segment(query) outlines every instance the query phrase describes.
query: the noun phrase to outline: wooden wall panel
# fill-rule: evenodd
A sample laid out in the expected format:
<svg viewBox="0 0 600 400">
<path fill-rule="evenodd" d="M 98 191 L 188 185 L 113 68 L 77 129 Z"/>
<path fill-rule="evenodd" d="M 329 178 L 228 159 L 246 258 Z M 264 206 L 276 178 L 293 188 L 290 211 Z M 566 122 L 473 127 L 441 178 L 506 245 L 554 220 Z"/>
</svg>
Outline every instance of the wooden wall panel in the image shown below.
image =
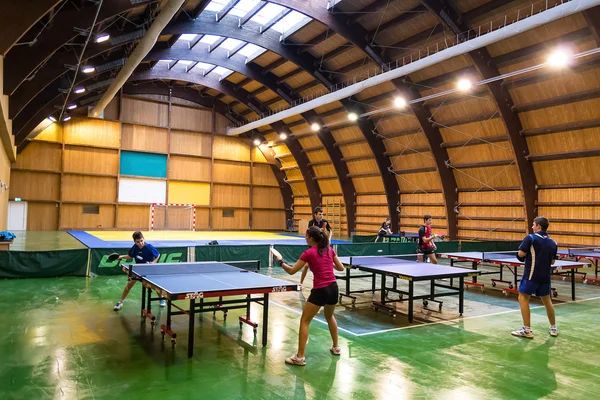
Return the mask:
<svg viewBox="0 0 600 400">
<path fill-rule="evenodd" d="M 484 231 L 464 230 L 459 227 L 458 232 L 458 238 L 475 238 L 479 241 L 480 240 L 507 240 L 518 241 L 523 239 L 525 235 L 525 232 L 521 233 L 502 232 L 492 231 L 493 232 Z"/>
<path fill-rule="evenodd" d="M 252 194 L 252 203 L 253 207 L 260 208 L 266 208 L 283 209 L 284 207 L 283 199 L 279 188 L 253 187 Z"/>
<path fill-rule="evenodd" d="M 12 170 L 9 189 L 10 194 L 10 198 L 21 197 L 24 201 L 33 200 L 47 200 L 58 201 L 60 190 L 60 174 L 50 173 L 28 172 Z"/>
<path fill-rule="evenodd" d="M 405 174 L 395 176 L 398 184 L 401 191 L 424 191 L 437 190 L 441 189 L 441 183 L 439 173 L 437 172 L 429 172 Z"/>
<path fill-rule="evenodd" d="M 203 110 L 179 106 L 172 106 L 171 127 L 177 129 L 183 129 L 209 133 L 212 132 L 212 110 Z"/>
<path fill-rule="evenodd" d="M 253 210 L 252 221 L 252 229 L 259 230 L 284 230 L 286 226 L 286 218 L 285 211 Z"/>
<path fill-rule="evenodd" d="M 534 162 L 533 167 L 538 180 L 538 184 L 558 184 L 581 183 L 595 183 L 600 182 L 600 169 L 596 167 L 600 164 L 600 157 L 585 158 L 561 160 Z"/>
<path fill-rule="evenodd" d="M 33 141 L 20 153 L 18 154 L 16 163 L 13 164 L 13 168 L 20 169 L 28 169 L 41 170 L 56 171 L 60 172 L 61 168 L 61 162 L 62 144 L 50 143 L 39 141 Z"/>
<path fill-rule="evenodd" d="M 168 129 L 128 124 L 123 124 L 122 129 L 121 148 L 125 150 L 137 150 L 158 153 L 168 153 Z"/>
<path fill-rule="evenodd" d="M 150 206 L 142 206 L 124 205 L 120 204 L 118 208 L 117 223 L 117 229 L 129 229 L 133 230 L 138 229 L 148 229 L 149 225 L 150 211 Z"/>
<path fill-rule="evenodd" d="M 213 152 L 215 158 L 238 161 L 250 161 L 250 146 L 249 141 L 237 138 L 233 138 L 219 135 L 214 135 Z"/>
<path fill-rule="evenodd" d="M 54 123 L 45 128 L 41 133 L 36 136 L 34 141 L 42 141 L 57 142 L 62 143 L 63 139 L 63 125 Z"/>
<path fill-rule="evenodd" d="M 27 230 L 32 231 L 54 231 L 58 230 L 58 213 L 59 209 L 58 204 L 50 203 L 42 203 L 28 202 Z"/>
<path fill-rule="evenodd" d="M 209 229 L 209 225 L 210 209 L 206 208 L 196 208 L 196 230 L 207 230 Z"/>
<path fill-rule="evenodd" d="M 220 114 L 216 114 L 216 126 L 215 133 L 218 134 L 225 134 L 227 130 L 227 127 L 232 125 L 232 124 L 227 118 Z"/>
<path fill-rule="evenodd" d="M 259 147 L 258 146 L 254 146 L 251 150 L 252 154 L 252 159 L 254 163 L 268 163 L 263 153 Z M 270 151 L 267 149 L 265 149 L 265 151 Z"/>
<path fill-rule="evenodd" d="M 213 207 L 249 207 L 249 201 L 250 187 L 240 186 L 228 186 L 215 184 L 213 187 L 213 196 L 212 194 Z"/>
<path fill-rule="evenodd" d="M 12 187 L 11 180 L 11 164 L 7 154 L 3 148 L 0 151 L 0 180 L 6 184 L 10 188 Z M 5 190 L 0 190 L 0 230 L 7 230 L 8 214 L 9 191 Z"/>
<path fill-rule="evenodd" d="M 117 150 L 90 148 L 75 146 L 70 146 L 66 145 L 64 155 L 64 172 L 73 172 L 94 174 L 103 175 L 117 175 L 119 172 L 119 154 Z"/>
<path fill-rule="evenodd" d="M 192 155 L 206 157 L 211 157 L 211 135 L 197 133 L 172 130 L 170 138 L 170 152 L 172 153 Z"/>
<path fill-rule="evenodd" d="M 114 222 L 115 206 L 111 205 L 99 205 L 99 214 L 83 214 L 83 204 L 63 204 L 61 210 L 60 225 L 60 229 L 107 229 L 114 228 Z"/>
<path fill-rule="evenodd" d="M 116 202 L 117 194 L 117 179 L 112 177 L 101 177 L 73 175 L 66 174 L 63 176 L 62 189 L 62 200 L 68 202 L 73 201 L 95 203 L 93 202 L 104 203 L 112 203 Z"/>
<path fill-rule="evenodd" d="M 72 144 L 107 147 L 118 148 L 120 144 L 120 123 L 90 118 L 74 118 L 65 124 L 64 129 L 64 142 L 67 144 Z"/>
<path fill-rule="evenodd" d="M 198 181 L 211 181 L 211 161 L 208 159 L 204 159 L 182 156 L 171 156 L 169 160 L 168 177 L 170 179 Z"/>
<path fill-rule="evenodd" d="M 213 182 L 232 183 L 241 183 L 250 184 L 250 164 L 221 161 L 215 160 L 213 166 Z"/>
<path fill-rule="evenodd" d="M 146 101 L 124 97 L 123 99 L 122 106 L 121 119 L 125 122 L 156 126 L 168 127 L 168 105 L 149 101 Z"/>
<path fill-rule="evenodd" d="M 252 184 L 262 185 L 279 186 L 278 182 L 271 168 L 271 166 L 267 165 L 258 164 L 254 164 L 252 170 Z"/>
<path fill-rule="evenodd" d="M 249 210 L 237 209 L 234 210 L 234 217 L 223 217 L 221 208 L 216 208 L 212 210 L 212 229 L 233 230 L 241 230 L 248 229 L 249 225 Z"/>
</svg>

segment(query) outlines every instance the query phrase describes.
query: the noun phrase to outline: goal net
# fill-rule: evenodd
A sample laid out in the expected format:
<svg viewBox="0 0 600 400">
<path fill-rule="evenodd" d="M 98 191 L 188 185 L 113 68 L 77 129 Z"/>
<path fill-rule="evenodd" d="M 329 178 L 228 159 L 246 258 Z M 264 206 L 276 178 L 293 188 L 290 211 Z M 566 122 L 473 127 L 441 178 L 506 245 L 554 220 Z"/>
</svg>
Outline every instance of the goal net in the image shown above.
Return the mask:
<svg viewBox="0 0 600 400">
<path fill-rule="evenodd" d="M 149 230 L 186 230 L 195 231 L 196 219 L 196 208 L 194 204 L 170 204 L 157 203 L 151 204 L 150 211 L 150 217 Z"/>
</svg>

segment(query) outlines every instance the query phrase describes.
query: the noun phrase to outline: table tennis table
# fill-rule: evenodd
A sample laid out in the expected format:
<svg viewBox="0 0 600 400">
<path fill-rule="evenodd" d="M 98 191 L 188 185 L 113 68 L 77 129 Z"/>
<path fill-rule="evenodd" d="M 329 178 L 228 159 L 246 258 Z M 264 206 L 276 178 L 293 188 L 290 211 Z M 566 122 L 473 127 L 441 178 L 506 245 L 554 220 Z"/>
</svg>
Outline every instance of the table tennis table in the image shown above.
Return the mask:
<svg viewBox="0 0 600 400">
<path fill-rule="evenodd" d="M 345 281 L 345 293 L 340 294 L 340 303 L 343 296 L 351 298 L 353 307 L 357 298 L 351 295 L 357 293 L 373 292 L 380 291 L 380 301 L 373 301 L 373 307 L 376 311 L 380 308 L 387 310 L 391 315 L 395 316 L 396 311 L 395 307 L 388 307 L 387 304 L 408 301 L 408 321 L 413 322 L 413 306 L 414 300 L 422 299 L 424 307 L 431 301 L 438 303 L 440 313 L 442 309 L 442 302 L 435 298 L 449 296 L 459 296 L 459 313 L 462 317 L 464 300 L 464 277 L 477 275 L 480 271 L 419 262 L 415 261 L 418 255 L 403 255 L 401 256 L 364 256 L 342 257 L 338 258 L 346 268 L 345 276 L 337 276 L 338 279 Z M 372 278 L 372 288 L 365 290 L 351 290 L 351 280 L 366 277 Z M 414 295 L 414 282 L 430 281 L 430 293 L 423 295 Z M 459 288 L 439 283 L 435 281 L 449 278 L 459 278 Z M 397 285 L 397 279 L 408 281 L 408 291 L 399 289 Z M 369 274 L 355 275 L 350 275 L 350 268 L 370 273 Z M 399 299 L 387 299 L 389 291 L 400 295 Z M 386 277 L 392 277 L 393 283 L 391 287 L 386 284 Z M 376 289 L 376 278 L 380 274 L 380 289 Z M 444 292 L 435 292 L 436 287 L 449 290 Z M 404 295 L 409 296 L 404 300 Z"/>
<path fill-rule="evenodd" d="M 600 269 L 600 247 L 588 247 L 584 248 L 571 248 L 564 250 L 558 250 L 558 257 L 562 259 L 565 258 L 570 258 L 579 261 L 583 259 L 586 259 L 590 261 L 590 264 L 594 266 L 594 277 L 592 278 L 588 277 L 584 274 L 583 282 L 585 283 L 589 282 L 600 283 L 600 279 L 599 275 Z"/>
<path fill-rule="evenodd" d="M 262 345 L 266 347 L 267 337 L 269 294 L 276 292 L 299 291 L 299 285 L 260 274 L 260 261 L 245 261 L 243 262 L 197 262 L 150 264 L 123 264 L 122 269 L 132 279 L 142 282 L 141 316 L 144 321 L 150 320 L 153 327 L 156 321 L 156 316 L 152 314 L 151 302 L 167 299 L 167 311 L 166 324 L 160 325 L 163 342 L 166 334 L 170 337 L 173 346 L 175 346 L 177 335 L 172 329 L 172 317 L 178 315 L 188 315 L 188 358 L 193 356 L 194 328 L 194 316 L 198 313 L 222 311 L 226 319 L 228 310 L 245 308 L 245 315 L 239 317 L 240 330 L 244 324 L 252 326 L 256 335 L 258 324 L 250 319 L 251 303 L 263 305 L 262 336 Z M 189 301 L 188 309 L 173 302 L 182 300 Z M 204 301 L 214 297 L 215 301 Z M 152 297 L 152 291 L 156 293 L 156 297 Z M 253 297 L 254 293 L 262 295 Z"/>
<path fill-rule="evenodd" d="M 518 293 L 518 288 L 519 276 L 518 269 L 524 266 L 525 262 L 519 261 L 516 256 L 517 251 L 508 251 L 506 252 L 466 252 L 440 253 L 439 257 L 449 259 L 452 267 L 457 262 L 470 262 L 473 269 L 478 269 L 483 264 L 498 267 L 498 271 L 485 271 L 480 275 L 499 275 L 499 279 L 491 278 L 492 286 L 496 286 L 498 282 L 507 283 L 507 287 L 502 288 L 503 294 L 514 293 Z M 557 273 L 562 274 L 564 270 L 570 273 L 571 287 L 571 297 L 575 301 L 575 271 L 579 268 L 586 267 L 586 263 L 557 260 L 552 266 L 552 273 Z M 513 276 L 513 280 L 505 280 L 503 274 L 504 268 L 508 269 Z M 465 285 L 478 286 L 482 288 L 485 286 L 474 279 L 470 282 L 465 282 Z M 552 295 L 557 298 L 558 294 L 556 288 L 552 288 Z"/>
</svg>

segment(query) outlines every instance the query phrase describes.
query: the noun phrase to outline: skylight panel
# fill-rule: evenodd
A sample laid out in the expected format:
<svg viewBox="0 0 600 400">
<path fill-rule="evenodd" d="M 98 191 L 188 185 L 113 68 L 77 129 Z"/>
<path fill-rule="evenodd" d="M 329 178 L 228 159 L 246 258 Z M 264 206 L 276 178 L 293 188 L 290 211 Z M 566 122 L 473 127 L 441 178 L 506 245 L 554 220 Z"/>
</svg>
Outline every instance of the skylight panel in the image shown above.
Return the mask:
<svg viewBox="0 0 600 400">
<path fill-rule="evenodd" d="M 190 41 L 196 38 L 197 35 L 195 34 L 183 34 L 180 36 L 180 40 L 186 41 Z"/>
<path fill-rule="evenodd" d="M 166 59 L 162 59 L 157 62 L 159 63 L 167 63 L 167 64 L 172 62 L 174 60 Z"/>
<path fill-rule="evenodd" d="M 247 62 L 250 61 L 266 51 L 266 49 L 251 43 L 249 43 L 241 49 L 238 53 L 246 57 L 247 57 Z"/>
<path fill-rule="evenodd" d="M 229 14 L 234 15 L 239 17 L 243 17 L 245 15 L 254 7 L 261 1 L 259 0 L 240 0 L 236 5 L 229 13 Z"/>
<path fill-rule="evenodd" d="M 223 9 L 224 7 L 228 2 L 228 0 L 213 0 L 206 6 L 205 10 L 217 12 Z"/>
<path fill-rule="evenodd" d="M 220 76 L 220 79 L 223 79 L 232 73 L 233 71 L 223 67 L 217 66 L 212 72 Z"/>
<path fill-rule="evenodd" d="M 261 9 L 261 11 L 251 18 L 251 20 L 261 25 L 263 25 L 269 21 L 287 8 L 273 3 L 269 3 Z"/>
<path fill-rule="evenodd" d="M 206 63 L 200 62 L 191 70 L 198 72 L 204 73 L 204 71 L 208 70 L 214 67 L 214 65 Z"/>
<path fill-rule="evenodd" d="M 310 18 L 296 11 L 293 11 L 279 21 L 271 28 L 277 31 L 277 32 L 291 34 L 290 30 L 292 29 L 296 30 L 312 20 Z"/>
<path fill-rule="evenodd" d="M 227 50 L 231 50 L 233 49 L 243 42 L 239 40 L 231 38 L 228 38 L 219 46 Z"/>
<path fill-rule="evenodd" d="M 187 65 L 185 66 L 192 64 L 193 62 L 194 61 L 184 60 L 180 60 L 179 59 L 178 64 Z"/>
<path fill-rule="evenodd" d="M 200 38 L 200 43 L 205 43 L 211 45 L 215 42 L 220 39 L 220 36 L 210 35 L 205 35 L 201 40 Z"/>
</svg>

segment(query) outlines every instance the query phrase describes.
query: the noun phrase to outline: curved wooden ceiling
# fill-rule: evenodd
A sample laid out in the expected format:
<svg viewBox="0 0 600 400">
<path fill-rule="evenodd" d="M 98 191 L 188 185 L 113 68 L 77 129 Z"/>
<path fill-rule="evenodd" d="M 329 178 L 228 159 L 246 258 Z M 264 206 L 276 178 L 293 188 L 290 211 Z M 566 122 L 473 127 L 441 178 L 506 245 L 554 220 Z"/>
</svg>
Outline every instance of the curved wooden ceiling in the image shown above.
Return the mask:
<svg viewBox="0 0 600 400">
<path fill-rule="evenodd" d="M 478 81 L 543 63 L 549 52 L 562 45 L 575 53 L 600 47 L 600 11 L 596 8 L 562 19 L 370 89 L 357 95 L 252 132 L 267 139 L 280 164 L 280 171 L 296 196 L 305 197 L 313 208 L 329 196 L 344 200 L 348 231 L 372 231 L 373 220 L 391 215 L 394 226 L 412 230 L 425 210 L 443 222 L 437 222 L 454 238 L 521 238 L 533 216 L 543 214 L 553 217 L 567 242 L 588 241 L 600 236 L 595 220 L 600 220 L 600 171 L 591 167 L 600 161 L 600 57 L 589 57 L 576 61 L 567 71 L 540 70 L 481 86 L 468 93 L 433 99 L 409 108 L 345 122 L 348 112 L 362 113 L 388 106 L 396 95 L 412 100 L 451 88 L 463 77 Z M 266 111 L 282 108 L 302 97 L 324 91 L 328 87 L 442 40 L 455 40 L 456 35 L 530 5 L 533 1 L 463 0 L 288 0 L 268 1 L 188 0 L 133 76 L 127 88 L 144 87 L 147 92 L 164 90 L 164 83 L 202 104 L 208 99 L 233 121 L 243 121 Z M 89 106 L 100 98 L 164 2 L 147 0 L 104 0 L 93 33 L 109 32 L 111 41 L 88 44 L 82 60 L 98 69 L 94 75 L 78 74 L 74 87 L 86 87 L 86 92 L 65 99 L 82 46 L 97 10 L 95 3 L 87 1 L 30 0 L 27 11 L 6 7 L 0 18 L 0 26 L 12 26 L 11 35 L 0 35 L 0 54 L 4 54 L 4 93 L 9 96 L 9 113 L 19 149 L 25 147 L 30 134 L 39 123 L 69 102 Z M 312 124 L 326 125 L 340 123 L 314 133 L 309 129 Z M 573 210 L 567 218 L 557 209 L 567 203 Z M 287 140 L 278 139 L 281 132 L 289 134 Z M 576 231 L 573 224 L 584 224 Z"/>
</svg>

